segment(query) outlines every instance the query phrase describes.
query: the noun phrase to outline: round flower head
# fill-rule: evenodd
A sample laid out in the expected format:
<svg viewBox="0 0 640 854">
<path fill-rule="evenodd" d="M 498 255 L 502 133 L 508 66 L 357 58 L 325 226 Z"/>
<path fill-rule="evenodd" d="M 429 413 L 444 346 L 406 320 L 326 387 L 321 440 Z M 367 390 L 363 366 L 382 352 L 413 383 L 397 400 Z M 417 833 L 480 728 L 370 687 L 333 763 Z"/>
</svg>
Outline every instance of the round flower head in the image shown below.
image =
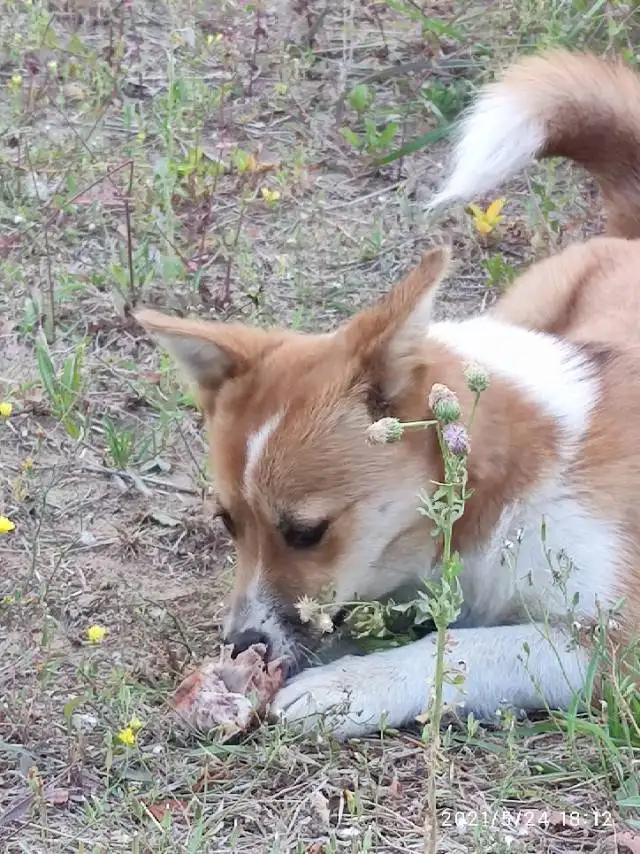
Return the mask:
<svg viewBox="0 0 640 854">
<path fill-rule="evenodd" d="M 299 619 L 303 623 L 309 623 L 315 618 L 319 611 L 319 603 L 305 594 L 295 603 L 295 607 L 298 612 Z"/>
<path fill-rule="evenodd" d="M 120 730 L 117 736 L 118 740 L 125 746 L 130 747 L 136 744 L 136 734 L 130 726 L 127 726 Z"/>
<path fill-rule="evenodd" d="M 443 429 L 442 434 L 444 442 L 451 453 L 458 456 L 462 456 L 469 453 L 470 447 L 469 438 L 466 429 L 462 423 L 448 423 Z"/>
<path fill-rule="evenodd" d="M 331 618 L 329 614 L 324 612 L 317 617 L 316 624 L 317 629 L 321 632 L 327 634 L 334 632 L 334 626 Z"/>
<path fill-rule="evenodd" d="M 88 628 L 86 632 L 88 641 L 92 644 L 97 644 L 101 643 L 104 639 L 107 633 L 107 629 L 105 627 L 98 625 L 93 625 Z"/>
<path fill-rule="evenodd" d="M 437 383 L 432 386 L 428 401 L 429 407 L 438 421 L 445 424 L 455 421 L 460 417 L 461 412 L 459 402 L 455 393 L 445 385 Z"/>
<path fill-rule="evenodd" d="M 390 417 L 385 417 L 375 422 L 369 426 L 366 432 L 366 436 L 368 444 L 372 445 L 392 443 L 397 441 L 402 437 L 404 430 L 403 426 L 398 419 Z"/>
<path fill-rule="evenodd" d="M 489 385 L 489 375 L 482 366 L 474 362 L 469 364 L 465 367 L 464 374 L 468 389 L 474 393 L 479 394 L 486 390 Z"/>
</svg>

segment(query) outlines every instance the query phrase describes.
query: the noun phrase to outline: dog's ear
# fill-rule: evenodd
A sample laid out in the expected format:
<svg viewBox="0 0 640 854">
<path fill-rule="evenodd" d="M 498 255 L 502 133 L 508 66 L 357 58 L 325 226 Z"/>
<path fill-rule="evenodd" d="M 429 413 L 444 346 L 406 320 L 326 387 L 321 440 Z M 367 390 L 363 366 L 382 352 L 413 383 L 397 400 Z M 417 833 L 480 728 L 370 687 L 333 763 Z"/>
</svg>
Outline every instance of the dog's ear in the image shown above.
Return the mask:
<svg viewBox="0 0 640 854">
<path fill-rule="evenodd" d="M 278 336 L 263 330 L 241 325 L 233 325 L 172 317 L 151 309 L 141 309 L 134 314 L 135 318 L 172 356 L 188 380 L 196 386 L 200 393 L 200 399 L 212 400 L 224 382 L 247 372 L 276 342 Z"/>
<path fill-rule="evenodd" d="M 387 398 L 392 398 L 401 393 L 411 381 L 413 369 L 419 360 L 422 347 L 432 315 L 433 305 L 439 283 L 446 274 L 449 266 L 451 254 L 448 247 L 440 246 L 426 253 L 417 266 L 376 305 L 359 313 L 344 329 L 348 349 Z"/>
</svg>

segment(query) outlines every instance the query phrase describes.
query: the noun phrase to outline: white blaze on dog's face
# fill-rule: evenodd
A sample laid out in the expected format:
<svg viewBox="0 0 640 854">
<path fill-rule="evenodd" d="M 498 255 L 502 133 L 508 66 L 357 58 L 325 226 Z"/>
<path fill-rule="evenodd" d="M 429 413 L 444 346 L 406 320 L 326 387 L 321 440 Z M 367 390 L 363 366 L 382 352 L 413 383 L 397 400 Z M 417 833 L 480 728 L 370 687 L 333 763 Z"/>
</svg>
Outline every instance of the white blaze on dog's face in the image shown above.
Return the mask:
<svg viewBox="0 0 640 854">
<path fill-rule="evenodd" d="M 335 590 L 337 603 L 378 597 L 423 574 L 430 561 L 431 540 L 427 523 L 417 512 L 418 492 L 441 473 L 435 443 L 424 432 L 408 434 L 402 442 L 373 447 L 365 442 L 368 425 L 385 413 L 407 420 L 424 418 L 425 335 L 435 286 L 445 271 L 449 252 L 439 248 L 425 255 L 420 265 L 377 306 L 361 313 L 334 334 L 316 336 L 176 319 L 149 311 L 140 312 L 137 318 L 165 344 L 196 383 L 209 434 L 213 479 L 223 518 L 237 547 L 237 569 L 226 635 L 240 646 L 260 638 L 268 642 L 274 655 L 298 656 L 298 646 L 305 638 L 296 619 L 295 602 L 302 596 L 318 597 L 329 585 Z"/>
</svg>

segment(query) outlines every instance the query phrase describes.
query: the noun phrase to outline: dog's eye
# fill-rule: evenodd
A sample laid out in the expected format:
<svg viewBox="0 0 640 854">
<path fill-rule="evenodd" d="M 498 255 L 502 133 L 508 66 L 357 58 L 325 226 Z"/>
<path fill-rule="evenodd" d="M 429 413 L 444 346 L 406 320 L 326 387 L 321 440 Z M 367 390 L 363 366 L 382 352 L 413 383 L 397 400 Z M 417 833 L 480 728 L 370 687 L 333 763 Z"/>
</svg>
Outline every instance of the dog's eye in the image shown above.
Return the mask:
<svg viewBox="0 0 640 854">
<path fill-rule="evenodd" d="M 287 545 L 292 548 L 301 550 L 312 548 L 319 544 L 328 529 L 329 524 L 329 520 L 325 520 L 320 523 L 311 527 L 304 527 L 292 524 L 288 524 L 282 528 L 282 535 Z"/>
<path fill-rule="evenodd" d="M 236 537 L 236 526 L 230 514 L 226 510 L 222 510 L 218 513 L 218 517 L 222 522 L 225 528 L 231 537 Z"/>
</svg>

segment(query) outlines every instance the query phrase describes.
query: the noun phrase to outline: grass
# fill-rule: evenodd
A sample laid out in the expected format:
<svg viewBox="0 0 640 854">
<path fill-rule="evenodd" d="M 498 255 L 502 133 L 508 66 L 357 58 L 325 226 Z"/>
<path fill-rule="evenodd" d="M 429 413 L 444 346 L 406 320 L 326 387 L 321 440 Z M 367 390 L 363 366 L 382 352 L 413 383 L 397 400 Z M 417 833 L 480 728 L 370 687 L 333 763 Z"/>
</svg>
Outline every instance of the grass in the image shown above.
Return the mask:
<svg viewBox="0 0 640 854">
<path fill-rule="evenodd" d="M 5 0 L 0 26 L 0 399 L 14 404 L 12 417 L 0 419 L 0 510 L 17 528 L 0 537 L 0 841 L 6 854 L 270 852 L 421 852 L 425 795 L 425 746 L 418 733 L 388 734 L 338 747 L 327 736 L 304 740 L 275 726 L 236 746 L 184 740 L 172 725 L 164 701 L 188 666 L 214 652 L 232 561 L 231 547 L 208 513 L 206 459 L 199 415 L 167 361 L 140 335 L 129 314 L 140 301 L 176 312 L 315 330 L 328 328 L 389 287 L 441 233 L 455 244 L 458 268 L 437 309 L 444 317 L 486 308 L 525 263 L 600 229 L 600 203 L 582 175 L 563 164 L 550 163 L 505 188 L 504 221 L 483 238 L 466 212 L 454 212 L 439 224 L 427 221 L 423 206 L 441 176 L 449 125 L 477 87 L 518 52 L 550 44 L 587 45 L 637 63 L 638 21 L 632 5 L 597 1 L 428 4 L 399 0 L 365 2 L 126 2 Z M 620 709 L 634 703 L 620 677 L 603 716 L 587 720 L 574 715 L 488 731 L 472 725 L 442 732 L 444 761 L 436 788 L 441 851 L 594 851 L 600 845 L 638 846 L 638 735 Z M 143 723 L 129 747 L 117 737 L 134 718 Z M 86 630 L 94 624 L 108 629 L 101 643 L 90 644 Z"/>
</svg>

